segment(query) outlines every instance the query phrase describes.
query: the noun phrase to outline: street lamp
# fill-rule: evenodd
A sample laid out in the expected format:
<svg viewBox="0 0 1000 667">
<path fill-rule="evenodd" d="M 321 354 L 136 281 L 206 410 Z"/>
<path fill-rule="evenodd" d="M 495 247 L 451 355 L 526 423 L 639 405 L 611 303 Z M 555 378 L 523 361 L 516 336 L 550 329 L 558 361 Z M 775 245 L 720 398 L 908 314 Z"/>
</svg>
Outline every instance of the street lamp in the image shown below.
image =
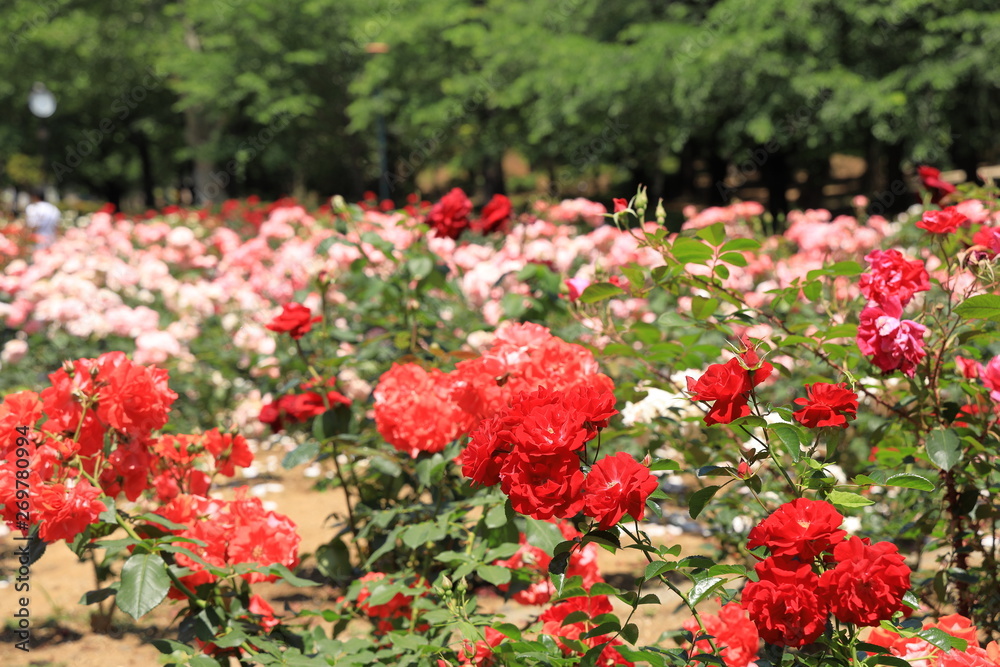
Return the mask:
<svg viewBox="0 0 1000 667">
<path fill-rule="evenodd" d="M 381 175 L 379 181 L 379 198 L 380 202 L 389 198 L 389 173 L 387 151 L 387 134 L 385 120 L 382 105 L 381 86 L 377 86 L 374 92 L 378 108 L 376 120 L 377 126 L 377 140 Z M 365 50 L 369 55 L 387 54 L 390 48 L 388 44 L 380 42 L 366 44 Z"/>
<path fill-rule="evenodd" d="M 42 157 L 42 172 L 44 181 L 43 185 L 47 185 L 48 176 L 47 145 L 49 133 L 44 121 L 55 113 L 57 106 L 57 102 L 53 93 L 42 82 L 35 82 L 28 96 L 28 106 L 31 113 L 41 121 L 37 136 L 40 140 Z"/>
<path fill-rule="evenodd" d="M 56 99 L 53 93 L 41 82 L 35 82 L 28 97 L 28 106 L 32 114 L 41 119 L 45 119 L 51 117 L 55 112 L 57 105 Z"/>
</svg>

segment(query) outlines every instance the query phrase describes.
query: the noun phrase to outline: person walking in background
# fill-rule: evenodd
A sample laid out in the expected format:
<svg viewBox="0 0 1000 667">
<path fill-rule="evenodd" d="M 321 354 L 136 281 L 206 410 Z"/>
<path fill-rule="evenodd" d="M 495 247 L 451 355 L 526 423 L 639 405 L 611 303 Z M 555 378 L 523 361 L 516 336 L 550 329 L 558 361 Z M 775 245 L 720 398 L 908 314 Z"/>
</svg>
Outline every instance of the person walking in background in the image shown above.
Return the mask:
<svg viewBox="0 0 1000 667">
<path fill-rule="evenodd" d="M 32 203 L 25 208 L 25 216 L 28 227 L 37 237 L 36 249 L 41 248 L 46 248 L 54 242 L 58 226 L 61 219 L 61 211 L 54 205 L 44 200 L 44 195 L 40 192 L 34 192 L 31 197 Z"/>
</svg>

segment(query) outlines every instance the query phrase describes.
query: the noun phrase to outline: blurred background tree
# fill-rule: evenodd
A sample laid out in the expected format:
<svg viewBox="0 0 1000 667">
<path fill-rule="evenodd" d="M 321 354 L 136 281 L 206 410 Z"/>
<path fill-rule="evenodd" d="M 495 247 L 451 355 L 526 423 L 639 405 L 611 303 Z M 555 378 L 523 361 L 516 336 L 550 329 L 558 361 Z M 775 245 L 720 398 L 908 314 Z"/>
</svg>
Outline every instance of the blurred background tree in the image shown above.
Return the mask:
<svg viewBox="0 0 1000 667">
<path fill-rule="evenodd" d="M 0 71 L 0 165 L 19 155 L 42 159 L 47 183 L 106 201 L 153 206 L 194 199 L 197 203 L 253 193 L 268 197 L 311 192 L 359 197 L 364 190 L 386 189 L 397 203 L 414 190 L 437 191 L 459 184 L 485 198 L 499 191 L 517 196 L 628 196 L 640 182 L 672 203 L 721 204 L 735 197 L 760 199 L 778 215 L 790 206 L 846 206 L 852 194 L 888 192 L 919 163 L 964 170 L 971 179 L 979 165 L 996 162 L 1000 75 L 990 60 L 1000 49 L 1000 8 L 988 0 L 710 1 L 480 0 L 6 0 L 0 7 L 0 24 L 7 30 Z M 58 99 L 57 113 L 43 122 L 27 111 L 27 93 L 42 81 Z M 0 185 L 20 186 L 9 169 L 0 176 Z M 889 209 L 905 207 L 909 196 L 893 196 Z"/>
</svg>

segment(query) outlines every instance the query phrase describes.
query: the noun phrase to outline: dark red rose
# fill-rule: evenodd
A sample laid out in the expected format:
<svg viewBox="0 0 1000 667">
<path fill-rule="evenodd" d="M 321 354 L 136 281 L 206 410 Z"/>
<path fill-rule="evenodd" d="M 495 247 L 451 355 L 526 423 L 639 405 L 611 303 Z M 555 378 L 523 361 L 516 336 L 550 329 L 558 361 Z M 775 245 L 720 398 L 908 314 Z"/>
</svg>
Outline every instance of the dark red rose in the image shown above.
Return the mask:
<svg viewBox="0 0 1000 667">
<path fill-rule="evenodd" d="M 858 405 L 858 397 L 856 393 L 848 389 L 846 383 L 833 384 L 829 383 L 816 383 L 812 385 L 806 385 L 807 398 L 796 398 L 794 403 L 802 407 L 792 415 L 797 421 L 810 428 L 815 428 L 827 426 L 839 426 L 846 428 L 849 420 L 853 420 L 856 416 Z"/>
<path fill-rule="evenodd" d="M 472 209 L 472 203 L 463 191 L 459 188 L 454 188 L 433 206 L 428 215 L 427 220 L 432 229 L 433 235 L 457 239 L 469 225 L 468 216 Z"/>
<path fill-rule="evenodd" d="M 282 304 L 282 313 L 266 325 L 267 329 L 280 333 L 288 333 L 294 339 L 298 340 L 311 330 L 312 324 L 322 320 L 321 316 L 313 317 L 310 308 L 297 303 Z"/>
<path fill-rule="evenodd" d="M 501 194 L 496 194 L 492 198 L 482 209 L 479 219 L 472 223 L 472 226 L 475 231 L 485 234 L 505 228 L 511 217 L 512 211 L 512 206 L 509 198 Z"/>
</svg>

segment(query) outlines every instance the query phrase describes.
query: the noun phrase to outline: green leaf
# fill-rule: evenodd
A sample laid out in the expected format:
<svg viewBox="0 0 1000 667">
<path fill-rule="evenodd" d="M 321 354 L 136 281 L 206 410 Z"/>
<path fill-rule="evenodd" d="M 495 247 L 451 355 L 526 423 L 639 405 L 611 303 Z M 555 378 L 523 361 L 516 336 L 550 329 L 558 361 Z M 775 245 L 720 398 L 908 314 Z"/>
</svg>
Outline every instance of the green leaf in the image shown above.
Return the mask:
<svg viewBox="0 0 1000 667">
<path fill-rule="evenodd" d="M 921 490 L 922 491 L 933 491 L 936 487 L 931 481 L 919 475 L 912 473 L 899 473 L 888 477 L 883 485 L 887 486 L 891 486 Z"/>
<path fill-rule="evenodd" d="M 719 222 L 703 228 L 697 231 L 696 236 L 708 242 L 714 246 L 719 246 L 725 239 L 725 227 L 723 223 Z"/>
<path fill-rule="evenodd" d="M 475 571 L 481 578 L 490 583 L 498 586 L 509 583 L 511 579 L 511 570 L 505 567 L 493 565 L 481 565 Z"/>
<path fill-rule="evenodd" d="M 706 505 L 714 496 L 721 486 L 707 486 L 699 490 L 692 494 L 689 500 L 689 513 L 692 519 L 696 518 L 702 511 Z"/>
<path fill-rule="evenodd" d="M 855 493 L 847 492 L 836 490 L 831 490 L 827 497 L 828 502 L 841 507 L 852 508 L 858 508 L 874 504 L 874 501 Z"/>
<path fill-rule="evenodd" d="M 650 472 L 661 471 L 676 471 L 680 470 L 680 465 L 675 461 L 663 459 L 652 462 L 649 468 Z"/>
<path fill-rule="evenodd" d="M 959 438 L 953 429 L 942 429 L 933 430 L 928 436 L 926 442 L 927 453 L 932 462 L 943 470 L 948 471 L 961 461 L 962 455 Z"/>
<path fill-rule="evenodd" d="M 120 588 L 116 597 L 116 606 L 137 620 L 161 603 L 165 598 L 172 583 L 166 569 L 166 564 L 158 554 L 133 554 L 122 567 Z"/>
<path fill-rule="evenodd" d="M 282 466 L 286 469 L 290 469 L 307 462 L 313 461 L 319 455 L 319 442 L 315 440 L 308 440 L 286 454 L 282 461 Z"/>
<path fill-rule="evenodd" d="M 949 634 L 937 628 L 928 628 L 918 632 L 917 636 L 925 640 L 943 651 L 948 651 L 953 648 L 957 649 L 960 651 L 965 651 L 967 644 L 966 640 L 960 639 Z"/>
<path fill-rule="evenodd" d="M 314 418 L 312 431 L 315 439 L 321 442 L 326 442 L 337 436 L 348 432 L 352 414 L 350 407 L 342 403 L 338 404 Z"/>
<path fill-rule="evenodd" d="M 593 283 L 587 287 L 579 297 L 579 301 L 583 303 L 594 303 L 600 301 L 606 300 L 625 293 L 620 287 L 610 283 Z"/>
<path fill-rule="evenodd" d="M 726 580 L 720 577 L 708 577 L 696 582 L 688 593 L 687 598 L 691 606 L 696 606 L 716 589 L 723 584 Z"/>
<path fill-rule="evenodd" d="M 692 299 L 691 311 L 694 318 L 698 320 L 705 320 L 714 314 L 719 305 L 719 300 L 695 295 Z"/>
<path fill-rule="evenodd" d="M 334 537 L 330 542 L 317 548 L 315 555 L 319 571 L 325 576 L 331 579 L 350 579 L 352 572 L 352 566 L 348 547 L 341 537 Z"/>
<path fill-rule="evenodd" d="M 81 598 L 78 604 L 85 605 L 96 604 L 116 594 L 117 590 L 110 587 L 86 592 Z"/>
<path fill-rule="evenodd" d="M 769 428 L 781 442 L 791 458 L 795 463 L 799 462 L 801 455 L 801 449 L 798 431 L 792 426 L 785 424 L 774 424 Z"/>
<path fill-rule="evenodd" d="M 984 294 L 971 297 L 955 307 L 955 312 L 960 316 L 966 319 L 985 319 L 1000 322 L 1000 295 Z"/>
<path fill-rule="evenodd" d="M 679 237 L 674 241 L 671 252 L 678 261 L 683 264 L 691 263 L 700 264 L 706 264 L 714 255 L 713 249 L 694 238 L 684 237 Z"/>
<path fill-rule="evenodd" d="M 520 630 L 516 625 L 509 623 L 501 623 L 493 627 L 495 630 L 515 641 L 520 641 L 522 634 Z"/>
<path fill-rule="evenodd" d="M 729 241 L 722 246 L 721 251 L 723 253 L 735 251 L 756 250 L 760 248 L 760 243 L 756 240 L 744 238 L 737 238 Z"/>
<path fill-rule="evenodd" d="M 549 555 L 553 554 L 556 546 L 563 541 L 563 536 L 557 527 L 550 522 L 538 520 L 530 518 L 526 518 L 525 534 L 528 543 L 543 550 Z"/>
<path fill-rule="evenodd" d="M 621 630 L 621 635 L 628 643 L 635 644 L 638 640 L 639 631 L 637 625 L 633 623 L 627 623 Z"/>
<path fill-rule="evenodd" d="M 484 521 L 487 528 L 494 529 L 506 525 L 508 518 L 505 505 L 497 505 L 492 508 L 486 513 Z"/>
<path fill-rule="evenodd" d="M 735 252 L 728 252 L 723 254 L 718 258 L 722 261 L 734 266 L 743 267 L 747 266 L 748 263 L 743 254 Z"/>
</svg>

